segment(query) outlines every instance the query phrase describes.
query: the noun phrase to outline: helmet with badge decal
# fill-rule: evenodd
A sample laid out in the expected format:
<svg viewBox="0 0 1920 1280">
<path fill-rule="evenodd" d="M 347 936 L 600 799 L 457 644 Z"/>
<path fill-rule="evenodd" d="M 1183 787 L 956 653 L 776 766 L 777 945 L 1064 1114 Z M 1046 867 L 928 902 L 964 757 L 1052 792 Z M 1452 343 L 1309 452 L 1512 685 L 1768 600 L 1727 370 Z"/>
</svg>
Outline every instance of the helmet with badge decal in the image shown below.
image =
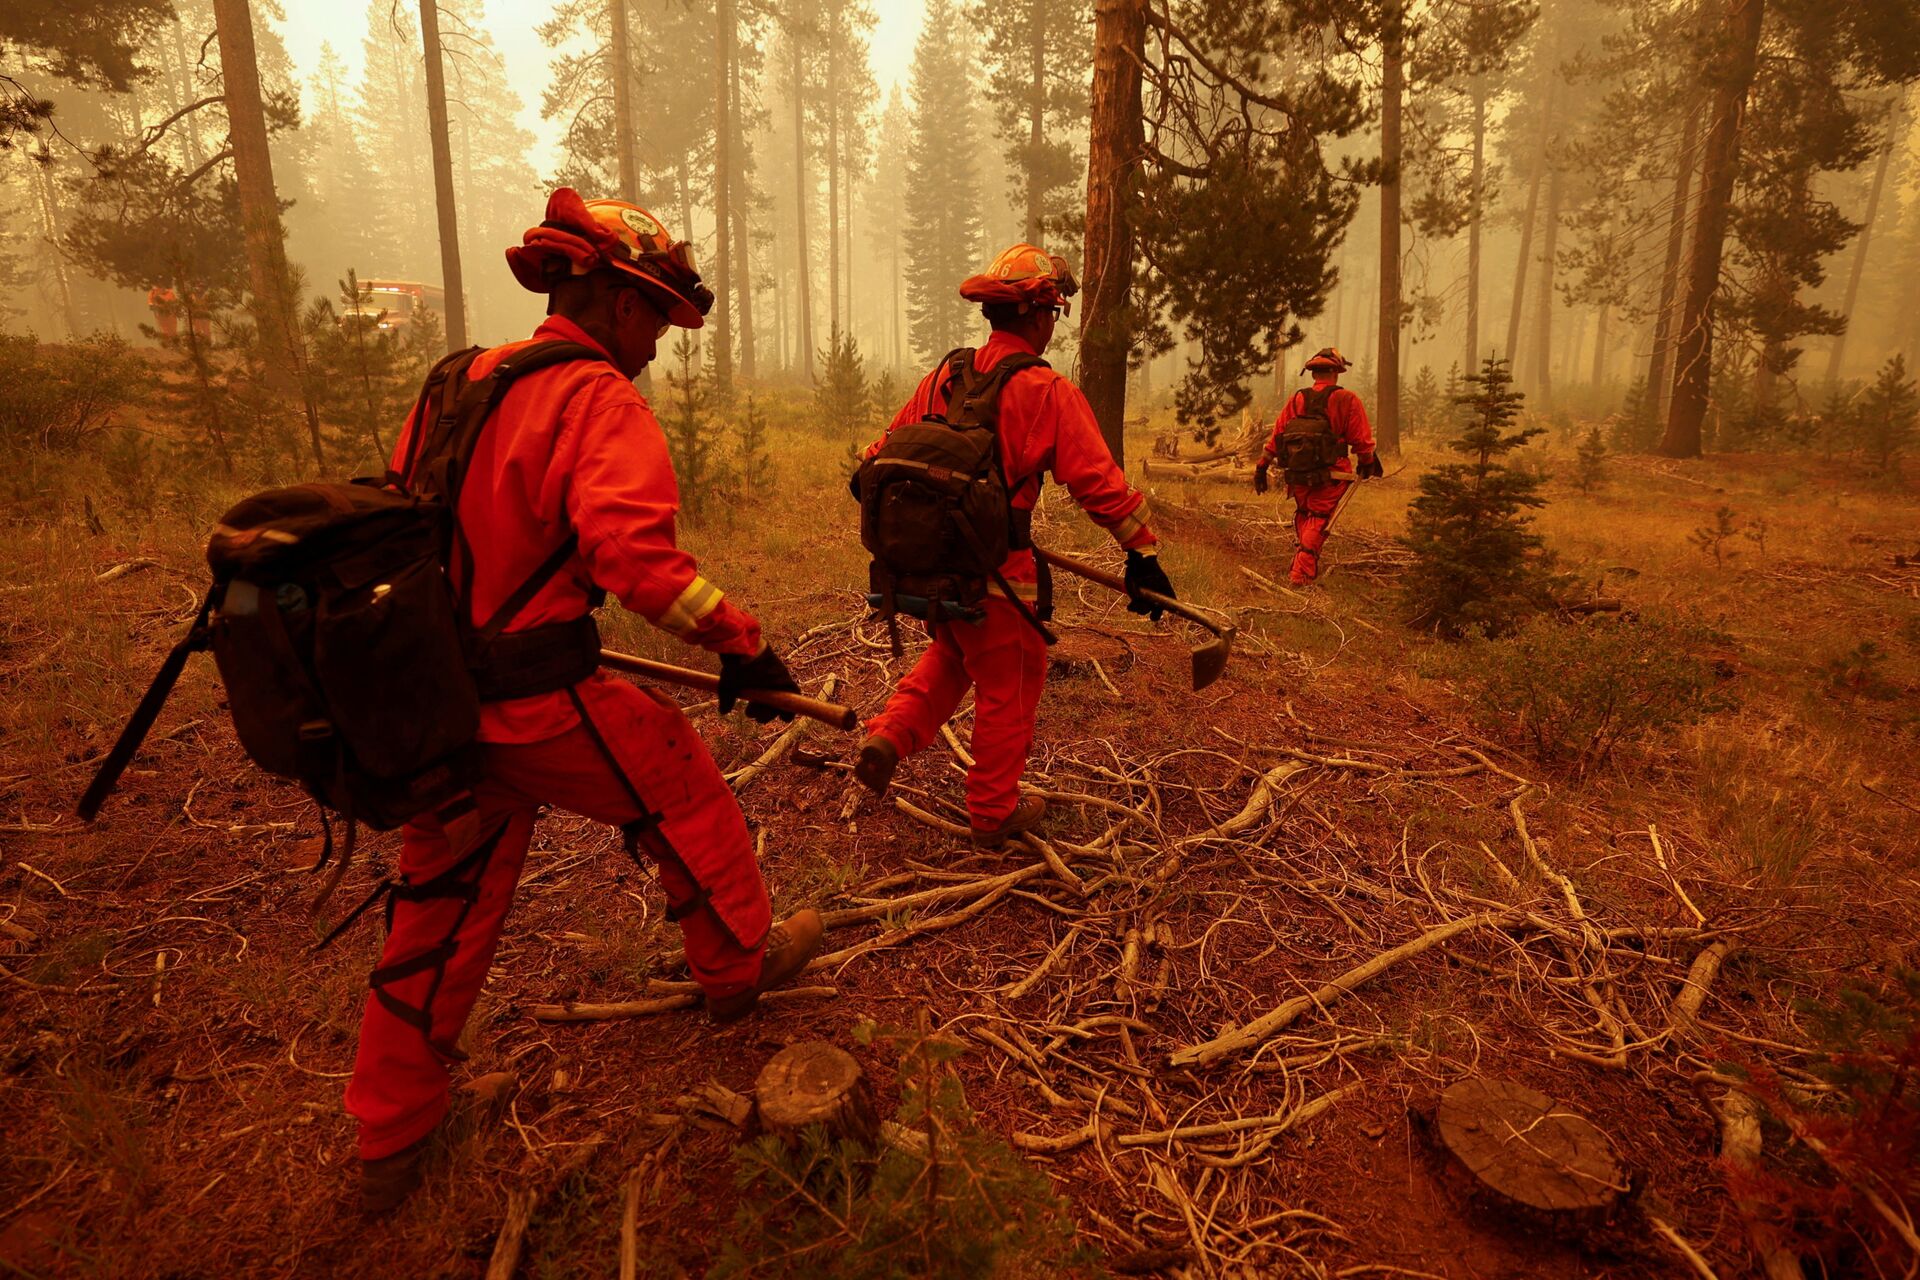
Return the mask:
<svg viewBox="0 0 1920 1280">
<path fill-rule="evenodd" d="M 660 304 L 669 322 L 687 328 L 701 328 L 715 296 L 701 280 L 689 242 L 674 240 L 657 217 L 637 205 L 616 199 L 583 200 L 574 189 L 562 187 L 551 195 L 543 223 L 526 231 L 522 244 L 506 251 L 510 266 L 521 285 L 536 292 L 547 292 L 557 278 L 610 268 L 639 278 Z"/>
</svg>

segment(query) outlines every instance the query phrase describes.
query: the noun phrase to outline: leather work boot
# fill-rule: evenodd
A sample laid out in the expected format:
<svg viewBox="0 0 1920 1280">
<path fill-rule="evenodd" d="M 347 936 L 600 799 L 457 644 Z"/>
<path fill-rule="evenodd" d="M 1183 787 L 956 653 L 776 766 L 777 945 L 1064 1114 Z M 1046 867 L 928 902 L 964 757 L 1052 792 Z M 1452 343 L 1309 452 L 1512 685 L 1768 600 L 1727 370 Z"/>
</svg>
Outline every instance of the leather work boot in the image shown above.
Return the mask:
<svg viewBox="0 0 1920 1280">
<path fill-rule="evenodd" d="M 880 735 L 870 735 L 862 744 L 854 770 L 855 779 L 878 795 L 885 795 L 900 759 L 899 751 L 890 740 Z"/>
<path fill-rule="evenodd" d="M 994 827 L 986 828 L 975 826 L 972 831 L 973 840 L 977 844 L 993 848 L 1001 847 L 1011 839 L 1038 827 L 1046 815 L 1047 805 L 1040 796 L 1023 796 L 1013 812 Z"/>
<path fill-rule="evenodd" d="M 382 1218 L 394 1212 L 421 1186 L 432 1146 L 437 1140 L 457 1142 L 498 1118 L 518 1086 L 518 1077 L 514 1072 L 498 1071 L 471 1079 L 454 1088 L 448 1114 L 433 1131 L 400 1151 L 378 1159 L 361 1161 L 361 1193 L 363 1214 L 370 1218 Z"/>
<path fill-rule="evenodd" d="M 430 1133 L 399 1151 L 381 1158 L 361 1161 L 361 1206 L 363 1215 L 369 1218 L 382 1218 L 391 1214 L 422 1185 L 429 1141 L 434 1135 Z"/>
<path fill-rule="evenodd" d="M 801 972 L 819 951 L 824 939 L 824 922 L 816 909 L 805 908 L 773 926 L 769 933 L 760 976 L 754 986 L 742 992 L 722 997 L 707 996 L 706 1007 L 710 1017 L 716 1023 L 731 1023 L 751 1012 L 763 993 L 783 984 Z"/>
</svg>

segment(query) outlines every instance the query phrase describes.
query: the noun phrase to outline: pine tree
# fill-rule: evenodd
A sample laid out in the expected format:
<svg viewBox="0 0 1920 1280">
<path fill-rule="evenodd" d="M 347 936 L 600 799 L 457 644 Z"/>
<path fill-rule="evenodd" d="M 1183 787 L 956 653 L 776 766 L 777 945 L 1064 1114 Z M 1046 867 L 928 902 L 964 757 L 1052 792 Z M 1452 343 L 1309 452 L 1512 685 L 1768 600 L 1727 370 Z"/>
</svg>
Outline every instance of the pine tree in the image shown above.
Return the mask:
<svg viewBox="0 0 1920 1280">
<path fill-rule="evenodd" d="M 1894 355 L 1881 369 L 1874 383 L 1861 394 L 1855 416 L 1857 444 L 1879 473 L 1885 473 L 1896 466 L 1902 453 L 1913 443 L 1920 414 L 1920 389 L 1908 378 L 1903 355 Z"/>
<path fill-rule="evenodd" d="M 1635 379 L 1627 391 L 1620 413 L 1610 421 L 1609 442 L 1614 453 L 1644 453 L 1650 451 L 1659 438 L 1661 426 L 1657 405 L 1647 377 L 1643 376 Z"/>
<path fill-rule="evenodd" d="M 1448 446 L 1466 460 L 1444 464 L 1420 477 L 1420 492 L 1411 505 L 1405 542 L 1415 557 L 1401 590 L 1411 623 L 1451 637 L 1477 632 L 1496 634 L 1510 629 L 1546 596 L 1548 559 L 1540 536 L 1529 529 L 1528 509 L 1543 505 L 1539 478 L 1503 460 L 1543 432 L 1539 427 L 1512 429 L 1524 397 L 1513 389 L 1506 361 L 1489 356 L 1480 374 L 1467 377 L 1469 391 L 1458 400 L 1468 413 L 1461 433 Z"/>
<path fill-rule="evenodd" d="M 919 194 L 909 209 L 906 283 L 911 344 L 917 358 L 928 363 L 965 342 L 971 307 L 955 292 L 961 281 L 979 269 L 981 229 L 980 194 L 974 157 L 973 58 L 952 0 L 928 0 L 926 19 L 917 41 L 910 77 L 913 134 L 908 156 L 907 188 Z"/>
<path fill-rule="evenodd" d="M 689 523 L 698 523 L 703 517 L 715 480 L 714 442 L 709 413 L 712 395 L 706 375 L 701 370 L 699 349 L 690 330 L 681 330 L 672 353 L 678 372 L 669 371 L 666 379 L 669 389 L 667 412 L 662 422 L 679 489 L 681 508 Z"/>
<path fill-rule="evenodd" d="M 766 414 L 758 406 L 753 395 L 747 394 L 736 423 L 738 462 L 735 475 L 745 503 L 758 503 L 767 501 L 777 477 L 777 468 L 769 451 Z"/>
<path fill-rule="evenodd" d="M 823 421 L 845 438 L 849 457 L 857 461 L 863 447 L 868 443 L 873 414 L 873 408 L 863 360 L 857 343 L 850 334 L 842 333 L 831 338 L 829 346 L 820 353 L 822 375 L 814 390 L 815 407 Z"/>
<path fill-rule="evenodd" d="M 1406 434 L 1415 437 L 1425 437 L 1441 429 L 1445 424 L 1449 400 L 1443 397 L 1441 386 L 1431 367 L 1424 364 L 1408 390 L 1405 413 Z"/>
<path fill-rule="evenodd" d="M 1582 494 L 1590 494 L 1605 483 L 1607 450 L 1598 427 L 1594 426 L 1589 428 L 1576 452 L 1575 484 Z"/>
</svg>

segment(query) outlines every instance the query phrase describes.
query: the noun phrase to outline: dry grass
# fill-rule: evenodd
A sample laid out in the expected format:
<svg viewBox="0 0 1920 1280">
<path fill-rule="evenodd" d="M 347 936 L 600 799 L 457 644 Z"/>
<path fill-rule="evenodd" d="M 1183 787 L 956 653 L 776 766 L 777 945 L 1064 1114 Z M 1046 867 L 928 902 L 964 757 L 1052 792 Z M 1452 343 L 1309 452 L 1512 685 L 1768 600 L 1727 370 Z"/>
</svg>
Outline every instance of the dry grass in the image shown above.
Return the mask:
<svg viewBox="0 0 1920 1280">
<path fill-rule="evenodd" d="M 1084 1240 L 1115 1257 L 1150 1248 L 1183 1252 L 1194 1274 L 1227 1274 L 1235 1254 L 1271 1271 L 1587 1276 L 1598 1265 L 1569 1249 L 1522 1238 L 1450 1201 L 1407 1128 L 1405 1104 L 1474 1069 L 1511 1075 L 1573 1101 L 1605 1126 L 1723 1276 L 1745 1273 L 1749 1255 L 1714 1168 L 1714 1130 L 1683 1078 L 1751 1039 L 1798 1043 L 1794 1000 L 1916 957 L 1913 732 L 1903 705 L 1836 696 L 1818 667 L 1865 635 L 1885 636 L 1885 678 L 1911 693 L 1920 682 L 1914 587 L 1886 563 L 1920 512 L 1911 495 L 1850 484 L 1834 464 L 1614 462 L 1610 488 L 1584 499 L 1557 482 L 1540 525 L 1563 557 L 1632 600 L 1698 608 L 1733 638 L 1725 663 L 1740 707 L 1576 784 L 1478 741 L 1456 691 L 1417 670 L 1422 643 L 1394 626 L 1390 546 L 1424 454 L 1357 496 L 1330 545 L 1325 588 L 1300 597 L 1261 589 L 1241 568 L 1282 579 L 1291 537 L 1271 506 L 1223 483 L 1157 485 L 1171 573 L 1182 594 L 1236 613 L 1247 635 L 1227 680 L 1197 696 L 1184 688 L 1184 649 L 1094 593 L 1062 592 L 1070 651 L 1098 654 L 1119 698 L 1083 663 L 1061 669 L 1043 707 L 1034 780 L 1091 799 L 1062 807 L 1050 836 L 1087 898 L 1047 872 L 960 923 L 902 941 L 961 903 L 883 909 L 882 926 L 848 925 L 829 945 L 902 940 L 824 974 L 840 995 L 777 1006 L 732 1029 L 690 1017 L 554 1026 L 526 1015 L 534 1002 L 648 995 L 677 939 L 611 833 L 561 814 L 542 822 L 493 978 L 469 1027 L 470 1073 L 515 1069 L 523 1086 L 506 1121 L 457 1138 L 418 1203 L 390 1225 L 364 1228 L 350 1208 L 351 1128 L 338 1103 L 377 932 L 369 924 L 314 959 L 300 874 L 317 827 L 299 796 L 246 770 L 219 708 L 209 663 L 197 663 L 97 831 L 71 832 L 62 813 L 181 621 L 219 491 L 160 497 L 150 515 L 120 516 L 94 463 L 46 473 L 0 534 L 0 655 L 6 860 L 0 864 L 2 1051 L 0 1262 L 35 1275 L 239 1274 L 479 1276 L 514 1189 L 541 1188 L 521 1275 L 605 1275 L 613 1268 L 627 1176 L 648 1171 L 640 1206 L 641 1274 L 700 1273 L 732 1216 L 731 1128 L 688 1118 L 682 1095 L 710 1079 L 742 1091 L 781 1042 L 813 1036 L 848 1045 L 858 1019 L 906 1025 L 921 1008 L 971 1046 L 959 1070 L 982 1127 L 1007 1136 L 1095 1131 L 1083 1145 L 1034 1158 L 1071 1203 Z M 709 576 L 761 617 L 809 680 L 839 671 L 849 700 L 870 713 L 899 671 L 872 628 L 853 627 L 863 575 L 838 446 L 774 414 L 778 494 L 686 534 Z M 1164 1059 L 1489 899 L 1560 920 L 1561 888 L 1525 855 L 1509 814 L 1515 773 L 1547 786 L 1524 802 L 1544 859 L 1604 926 L 1690 926 L 1675 885 L 1743 944 L 1712 987 L 1702 1038 L 1630 1047 L 1618 1067 L 1589 1066 L 1568 1045 L 1606 1046 L 1579 984 L 1597 982 L 1603 1007 L 1653 1031 L 1664 1025 L 1699 943 L 1676 937 L 1609 958 L 1569 961 L 1547 933 L 1477 933 L 1417 958 L 1290 1028 L 1258 1053 L 1262 1070 L 1167 1071 Z M 745 794 L 777 911 L 811 900 L 842 908 L 1021 867 L 1031 853 L 985 858 L 896 811 L 850 796 L 843 770 L 784 765 Z M 1335 1109 L 1257 1151 L 1239 1141 L 1120 1145 L 1117 1135 L 1286 1110 L 1356 1084 Z M 1767 564 L 1751 546 L 1719 573 L 1683 540 L 1722 503 L 1769 519 Z M 953 753 L 936 749 L 901 770 L 916 804 L 951 815 L 960 775 Z M 1199 838 L 1242 809 L 1258 776 L 1297 763 L 1278 805 L 1229 838 Z M 755 757 L 768 735 L 706 714 L 698 723 L 724 767 Z M 1673 1275 L 1674 1254 L 1639 1240 L 1604 1262 L 1609 1276 Z M 1052 544 L 1105 555 L 1100 536 L 1055 502 L 1040 523 Z M 684 660 L 684 651 L 609 610 L 609 643 Z M 383 836 L 341 896 L 372 882 L 394 842 Z M 884 1101 L 899 1096 L 885 1058 L 862 1053 Z M 98 584 L 101 571 L 142 557 L 159 565 Z M 88 533 L 78 497 L 90 492 L 108 531 Z M 1151 816 L 1120 835 L 1113 805 Z"/>
</svg>

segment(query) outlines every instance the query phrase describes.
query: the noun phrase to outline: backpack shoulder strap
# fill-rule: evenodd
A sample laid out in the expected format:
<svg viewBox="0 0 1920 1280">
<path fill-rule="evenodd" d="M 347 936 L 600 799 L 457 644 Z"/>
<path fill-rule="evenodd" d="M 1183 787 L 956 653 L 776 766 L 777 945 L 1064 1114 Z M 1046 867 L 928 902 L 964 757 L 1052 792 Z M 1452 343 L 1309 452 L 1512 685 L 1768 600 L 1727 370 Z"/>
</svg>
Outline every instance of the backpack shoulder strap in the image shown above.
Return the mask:
<svg viewBox="0 0 1920 1280">
<path fill-rule="evenodd" d="M 959 420 L 997 433 L 999 400 L 1001 392 L 1012 377 L 1028 368 L 1050 367 L 1044 359 L 1037 355 L 1021 352 L 1006 356 L 987 371 L 969 380 L 958 408 Z"/>
<path fill-rule="evenodd" d="M 945 380 L 934 387 L 929 397 L 929 416 L 950 420 L 957 387 L 964 397 L 965 390 L 973 381 L 973 360 L 976 353 L 976 348 L 962 347 L 954 349 L 941 358 L 940 367 L 946 371 Z M 933 400 L 938 397 L 942 406 L 936 410 L 933 406 Z"/>
<path fill-rule="evenodd" d="M 1324 388 L 1312 388 L 1303 392 L 1302 415 L 1311 414 L 1323 417 L 1329 417 L 1328 411 L 1333 394 L 1342 389 L 1337 383 Z"/>
<path fill-rule="evenodd" d="M 473 346 L 446 355 L 432 366 L 417 397 L 412 416 L 414 427 L 405 456 L 387 474 L 388 482 L 399 487 L 409 487 L 422 458 L 431 456 L 430 438 L 438 434 L 448 404 L 447 387 L 460 385 L 453 379 L 464 375 L 471 362 L 483 352 L 484 348 Z"/>
<path fill-rule="evenodd" d="M 432 431 L 410 462 L 403 482 L 410 488 L 427 490 L 451 506 L 457 503 L 464 474 L 485 423 L 513 383 L 521 376 L 558 363 L 576 360 L 606 362 L 606 356 L 582 344 L 557 340 L 528 345 L 508 354 L 477 380 L 465 376 L 482 349 L 474 348 L 443 361 L 429 376 L 427 412 L 435 412 Z M 437 377 L 441 381 L 436 393 L 433 383 Z"/>
</svg>

